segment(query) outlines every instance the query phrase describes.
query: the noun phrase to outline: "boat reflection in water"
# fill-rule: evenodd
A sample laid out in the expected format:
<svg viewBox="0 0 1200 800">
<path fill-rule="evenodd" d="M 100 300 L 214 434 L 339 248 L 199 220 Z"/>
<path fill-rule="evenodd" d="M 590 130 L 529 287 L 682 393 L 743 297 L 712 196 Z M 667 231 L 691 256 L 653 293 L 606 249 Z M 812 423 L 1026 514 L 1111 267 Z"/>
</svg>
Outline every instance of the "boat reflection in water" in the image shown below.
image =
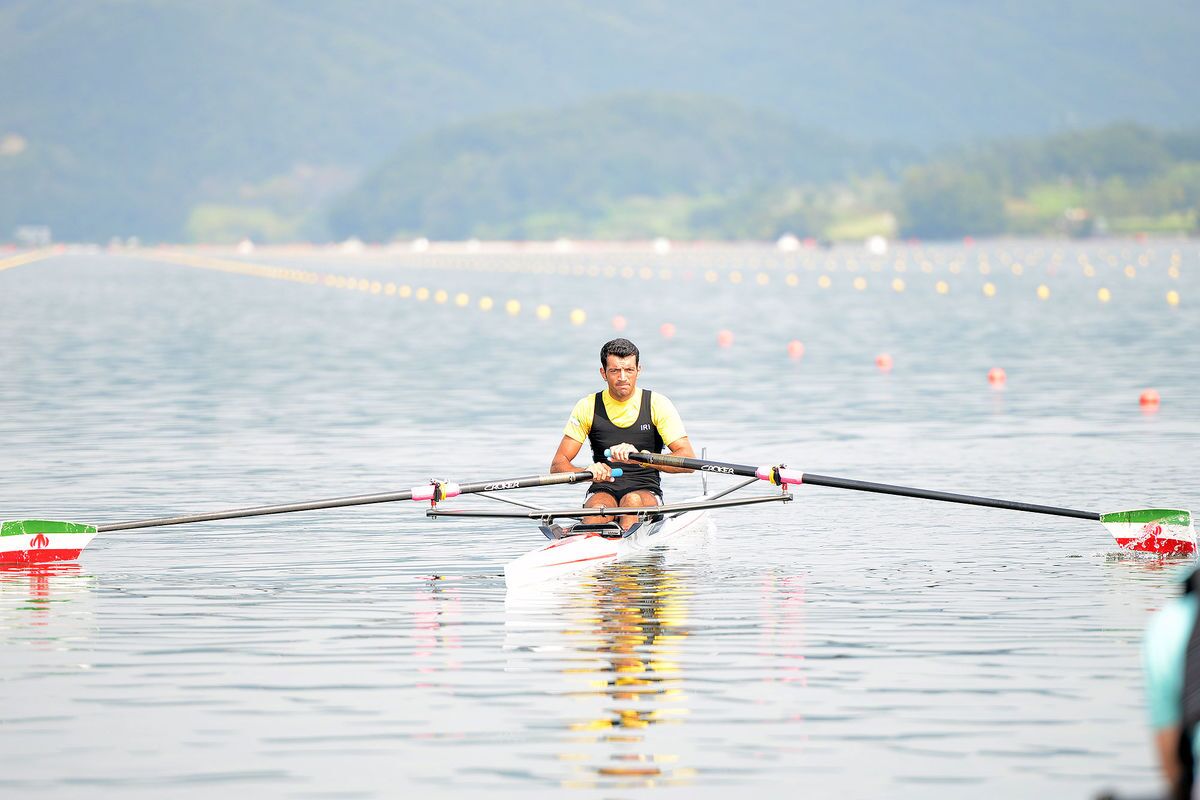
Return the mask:
<svg viewBox="0 0 1200 800">
<path fill-rule="evenodd" d="M 664 569 L 662 554 L 652 553 L 636 561 L 612 564 L 546 596 L 537 616 L 529 601 L 516 606 L 510 599 L 506 636 L 510 671 L 558 672 L 567 677 L 568 689 L 553 693 L 560 699 L 553 709 L 560 714 L 563 697 L 575 699 L 583 709 L 566 724 L 571 750 L 557 754 L 559 761 L 570 765 L 567 775 L 557 777 L 561 787 L 576 789 L 623 789 L 689 785 L 697 771 L 684 763 L 654 731 L 656 726 L 683 724 L 689 711 L 680 646 L 688 634 L 688 591 L 679 573 Z"/>
</svg>

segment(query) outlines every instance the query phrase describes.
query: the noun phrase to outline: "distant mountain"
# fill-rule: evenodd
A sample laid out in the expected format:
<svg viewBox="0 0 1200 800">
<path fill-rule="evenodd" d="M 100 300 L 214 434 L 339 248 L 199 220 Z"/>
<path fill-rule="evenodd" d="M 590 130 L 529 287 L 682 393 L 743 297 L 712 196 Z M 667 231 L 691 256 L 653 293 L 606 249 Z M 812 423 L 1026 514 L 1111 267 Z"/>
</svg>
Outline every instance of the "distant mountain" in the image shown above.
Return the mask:
<svg viewBox="0 0 1200 800">
<path fill-rule="evenodd" d="M 421 3 L 406 0 L 92 0 L 86 3 L 9 0 L 0 5 L 0 139 L 0 222 L 0 238 L 19 223 L 49 223 L 60 237 L 103 239 L 112 234 L 182 237 L 197 205 L 268 207 L 276 214 L 307 214 L 345 181 L 291 182 L 298 188 L 285 200 L 266 200 L 279 177 L 347 175 L 372 168 L 408 140 L 466 121 L 504 114 L 578 106 L 597 97 L 629 92 L 702 94 L 741 103 L 798 124 L 865 141 L 903 141 L 923 148 L 999 135 L 1050 132 L 1127 119 L 1167 128 L 1200 123 L 1194 77 L 1200 73 L 1200 7 L 1192 0 L 1144 0 L 1138 3 L 1026 0 L 987 4 L 932 0 L 728 3 L 720 0 L 483 3 L 461 0 Z"/>
<path fill-rule="evenodd" d="M 329 227 L 336 237 L 356 236 L 383 241 L 402 234 L 449 238 L 484 236 L 515 238 L 544 236 L 547 219 L 558 227 L 552 235 L 595 236 L 609 214 L 631 200 L 676 197 L 724 198 L 803 184 L 823 183 L 880 170 L 894 174 L 917 153 L 901 148 L 869 147 L 714 98 L 668 95 L 638 95 L 609 98 L 559 110 L 493 117 L 445 129 L 410 142 L 332 208 Z"/>
</svg>

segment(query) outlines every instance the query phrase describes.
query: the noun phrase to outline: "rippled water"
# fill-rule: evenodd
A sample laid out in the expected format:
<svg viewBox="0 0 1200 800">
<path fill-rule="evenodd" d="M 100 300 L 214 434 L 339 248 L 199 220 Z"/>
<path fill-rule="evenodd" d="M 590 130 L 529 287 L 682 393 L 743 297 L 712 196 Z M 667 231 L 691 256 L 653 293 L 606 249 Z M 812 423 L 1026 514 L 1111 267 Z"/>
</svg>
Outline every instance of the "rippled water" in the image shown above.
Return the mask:
<svg viewBox="0 0 1200 800">
<path fill-rule="evenodd" d="M 804 487 L 792 504 L 714 513 L 713 525 L 667 548 L 529 593 L 507 596 L 502 565 L 540 542 L 536 529 L 489 521 L 431 521 L 408 503 L 100 535 L 77 564 L 0 572 L 1 790 L 22 796 L 321 797 L 449 796 L 724 797 L 741 789 L 852 797 L 1089 796 L 1106 787 L 1142 794 L 1158 786 L 1141 701 L 1138 643 L 1148 613 L 1174 593 L 1178 564 L 1117 558 L 1107 533 L 1095 523 Z M 853 248 L 786 254 L 763 248 L 539 254 L 530 252 L 198 253 L 188 267 L 167 252 L 67 253 L 0 272 L 0 518 L 43 517 L 99 522 L 406 488 L 434 476 L 476 480 L 544 472 L 577 397 L 598 389 L 597 351 L 619 313 L 643 351 L 643 385 L 672 396 L 695 444 L 723 461 L 784 462 L 814 472 L 1106 511 L 1145 504 L 1197 505 L 1199 251 L 1196 242 L 1000 242 L 971 247 L 904 248 L 878 259 Z M 316 283 L 224 271 L 233 260 L 313 273 Z M 571 503 L 577 488 L 525 494 L 530 502 Z M 1142 413 L 1136 400 L 1146 386 L 1163 394 L 1158 413 Z M 697 477 L 670 478 L 670 497 L 694 494 Z M 1008 371 L 1002 391 L 985 380 L 993 365 Z M 896 362 L 886 375 L 873 362 L 885 350 Z M 789 340 L 803 340 L 804 358 L 788 359 Z M 733 347 L 717 348 L 717 330 L 733 331 Z"/>
</svg>

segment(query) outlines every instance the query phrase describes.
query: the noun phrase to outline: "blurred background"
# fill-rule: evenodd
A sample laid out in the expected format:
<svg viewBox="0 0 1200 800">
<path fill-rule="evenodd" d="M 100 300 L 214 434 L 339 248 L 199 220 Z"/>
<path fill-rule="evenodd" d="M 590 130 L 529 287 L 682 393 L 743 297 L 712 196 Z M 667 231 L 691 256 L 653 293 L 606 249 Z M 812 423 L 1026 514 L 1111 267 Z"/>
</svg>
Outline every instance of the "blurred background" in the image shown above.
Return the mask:
<svg viewBox="0 0 1200 800">
<path fill-rule="evenodd" d="M 511 3 L 277 0 L 96 0 L 86 3 L 4 0 L 0 16 L 0 243 L 129 241 L 221 244 L 436 239 L 775 239 L 786 234 L 823 241 L 861 240 L 872 235 L 936 239 L 996 235 L 1195 234 L 1200 223 L 1199 11 L 1194 0 L 1111 2 L 1016 0 L 1000 5 L 928 0 L 889 2 L 532 2 Z"/>
</svg>

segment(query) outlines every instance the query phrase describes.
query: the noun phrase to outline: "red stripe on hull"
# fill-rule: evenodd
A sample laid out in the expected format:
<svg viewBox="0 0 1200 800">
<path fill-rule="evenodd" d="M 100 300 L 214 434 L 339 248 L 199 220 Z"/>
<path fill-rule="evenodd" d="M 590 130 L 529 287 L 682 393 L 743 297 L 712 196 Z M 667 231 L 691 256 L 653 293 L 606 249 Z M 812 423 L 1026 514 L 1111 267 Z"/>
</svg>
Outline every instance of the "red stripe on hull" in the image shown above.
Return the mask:
<svg viewBox="0 0 1200 800">
<path fill-rule="evenodd" d="M 45 548 L 43 549 L 24 549 L 0 552 L 0 565 L 10 566 L 15 565 L 35 564 L 62 561 L 69 561 L 77 559 L 83 549 L 55 549 Z"/>
<path fill-rule="evenodd" d="M 1135 552 L 1142 552 L 1163 555 L 1191 555 L 1196 553 L 1195 543 L 1187 540 L 1160 538 L 1155 535 L 1143 538 L 1117 538 L 1117 543 L 1121 548 Z"/>
<path fill-rule="evenodd" d="M 614 558 L 619 554 L 615 552 L 583 558 L 541 565 L 541 568 L 548 568 L 561 566 L 569 564 L 580 563 L 601 559 Z"/>
</svg>

